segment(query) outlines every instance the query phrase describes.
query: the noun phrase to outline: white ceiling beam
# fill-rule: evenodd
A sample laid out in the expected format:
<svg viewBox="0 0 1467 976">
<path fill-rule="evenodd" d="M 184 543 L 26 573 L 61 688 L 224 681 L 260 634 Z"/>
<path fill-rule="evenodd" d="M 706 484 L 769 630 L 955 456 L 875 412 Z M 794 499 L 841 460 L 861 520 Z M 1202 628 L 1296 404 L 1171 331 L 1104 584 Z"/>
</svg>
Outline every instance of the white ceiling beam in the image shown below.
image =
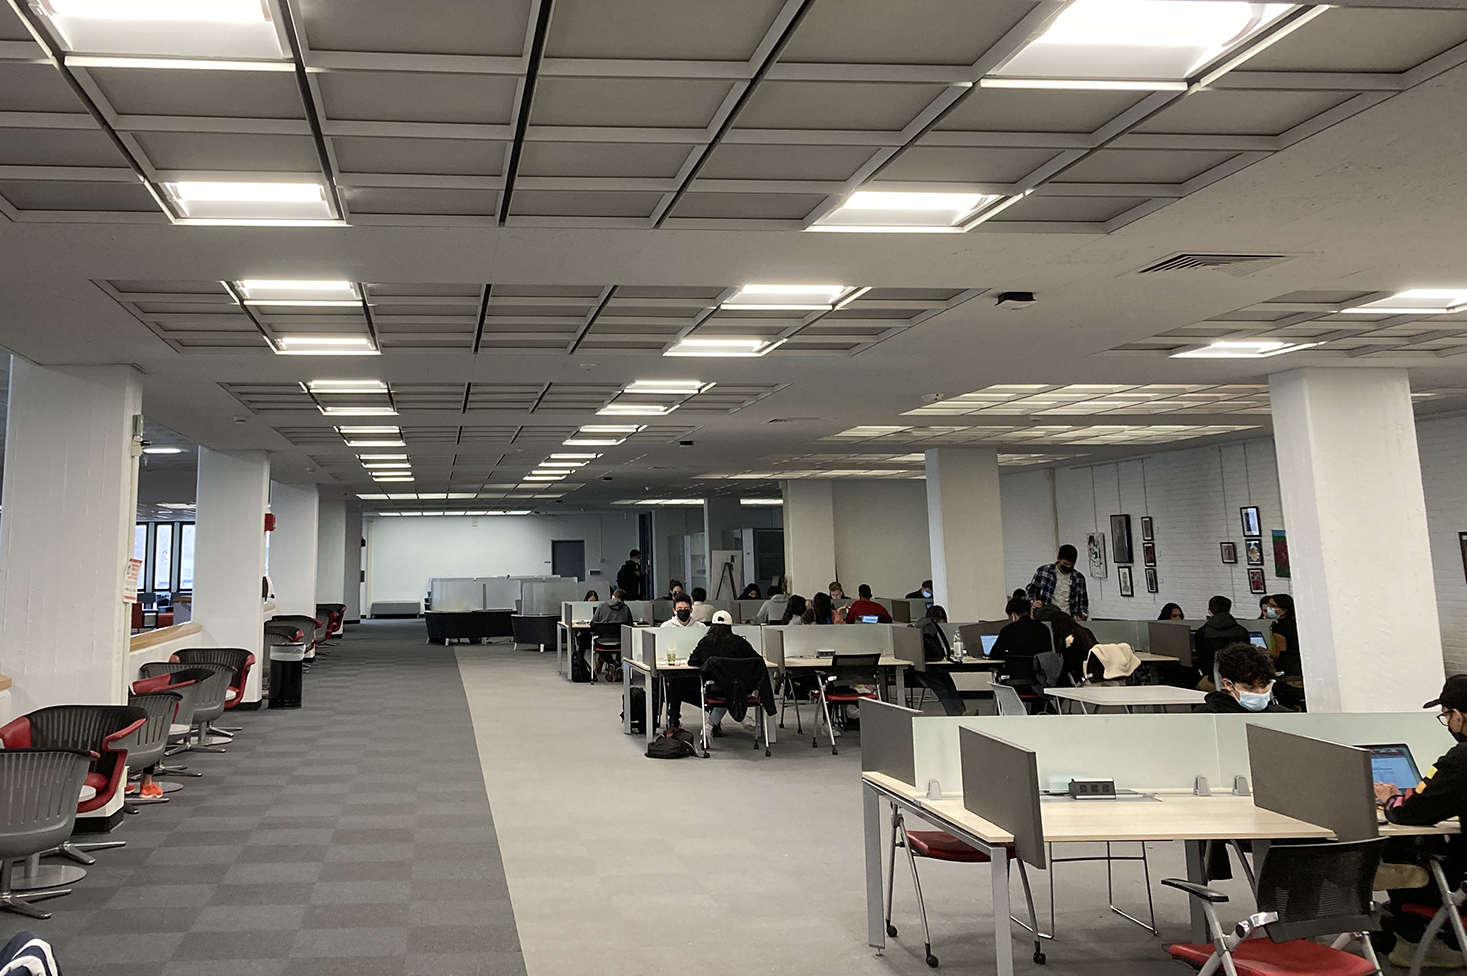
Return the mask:
<svg viewBox="0 0 1467 976">
<path fill-rule="evenodd" d="M 138 183 L 138 177 L 130 168 L 120 167 L 44 166 L 18 165 L 0 165 L 0 180 L 21 180 L 75 182 Z"/>
<path fill-rule="evenodd" d="M 118 132 L 179 132 L 296 135 L 311 136 L 309 124 L 303 119 L 220 118 L 192 116 L 115 115 L 109 121 Z"/>
<path fill-rule="evenodd" d="M 1407 87 L 1403 74 L 1391 72 L 1280 71 L 1237 70 L 1224 75 L 1205 86 L 1202 90 L 1330 91 L 1401 91 Z"/>
<path fill-rule="evenodd" d="M 346 173 L 338 176 L 338 185 L 345 187 L 485 190 L 494 191 L 502 188 L 502 176 L 484 176 L 416 174 Z"/>
<path fill-rule="evenodd" d="M 468 56 L 460 55 L 412 54 L 377 52 L 347 52 L 312 50 L 305 54 L 305 61 L 308 72 L 356 71 L 499 75 L 519 75 L 524 73 L 526 61 L 523 57 Z"/>
</svg>

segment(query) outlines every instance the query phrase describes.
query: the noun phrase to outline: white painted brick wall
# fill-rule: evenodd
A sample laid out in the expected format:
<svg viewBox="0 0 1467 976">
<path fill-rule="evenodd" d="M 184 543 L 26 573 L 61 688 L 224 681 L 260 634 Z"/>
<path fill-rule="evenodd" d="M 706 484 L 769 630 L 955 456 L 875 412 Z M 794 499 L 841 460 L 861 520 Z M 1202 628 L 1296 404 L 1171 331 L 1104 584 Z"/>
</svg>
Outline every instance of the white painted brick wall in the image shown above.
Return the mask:
<svg viewBox="0 0 1467 976">
<path fill-rule="evenodd" d="M 1052 491 L 1052 474 L 1045 469 L 1000 476 L 1000 487 L 1004 543 L 1005 577 L 1008 591 L 1027 586 L 1036 567 L 1053 561 L 1058 545 L 1054 535 L 1054 505 Z"/>
</svg>

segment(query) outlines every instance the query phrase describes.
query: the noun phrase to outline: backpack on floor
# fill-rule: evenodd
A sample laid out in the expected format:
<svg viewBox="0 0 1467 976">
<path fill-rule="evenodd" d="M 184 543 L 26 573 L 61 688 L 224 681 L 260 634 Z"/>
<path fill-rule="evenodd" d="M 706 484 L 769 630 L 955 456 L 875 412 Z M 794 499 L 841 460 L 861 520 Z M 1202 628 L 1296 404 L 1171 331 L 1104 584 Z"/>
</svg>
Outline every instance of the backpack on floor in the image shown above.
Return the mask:
<svg viewBox="0 0 1467 976">
<path fill-rule="evenodd" d="M 630 726 L 632 733 L 645 733 L 646 691 L 640 687 L 632 687 L 629 694 L 630 703 L 624 698 L 622 718 L 626 720 L 628 708 L 630 708 Z"/>
<path fill-rule="evenodd" d="M 668 759 L 675 759 L 698 755 L 693 734 L 683 729 L 671 730 L 656 738 L 647 747 L 646 754 L 647 758 Z"/>
<path fill-rule="evenodd" d="M 591 670 L 584 657 L 580 651 L 576 650 L 571 652 L 571 681 L 578 683 L 589 683 L 592 678 Z"/>
</svg>

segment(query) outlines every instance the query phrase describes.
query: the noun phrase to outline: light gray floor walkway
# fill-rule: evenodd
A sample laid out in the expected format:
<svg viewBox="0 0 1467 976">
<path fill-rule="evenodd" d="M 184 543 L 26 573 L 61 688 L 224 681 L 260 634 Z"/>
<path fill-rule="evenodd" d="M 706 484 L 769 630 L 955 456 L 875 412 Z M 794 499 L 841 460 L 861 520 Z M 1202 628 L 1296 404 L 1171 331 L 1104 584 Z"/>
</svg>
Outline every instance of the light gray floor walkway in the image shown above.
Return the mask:
<svg viewBox="0 0 1467 976">
<path fill-rule="evenodd" d="M 901 932 L 880 958 L 866 947 L 858 739 L 852 735 L 838 757 L 785 729 L 769 760 L 741 731 L 715 742 L 713 758 L 664 761 L 643 758 L 641 738 L 620 733 L 620 685 L 572 685 L 555 674 L 552 655 L 500 646 L 459 648 L 458 656 L 529 976 L 600 974 L 912 974 L 929 972 L 922 959 L 921 931 L 906 865 L 899 865 L 896 922 Z M 1049 966 L 1035 967 L 1016 927 L 1016 973 L 1181 974 L 1184 970 L 1166 957 L 1165 942 L 1186 939 L 1186 906 L 1181 893 L 1157 885 L 1161 877 L 1184 876 L 1181 844 L 1162 843 L 1149 848 L 1161 939 L 1107 911 L 1103 863 L 1057 865 L 1060 939 L 1047 945 Z M 920 863 L 941 973 L 993 972 L 987 868 L 981 865 Z M 1146 908 L 1139 862 L 1116 865 L 1118 903 L 1135 915 Z M 1042 917 L 1047 926 L 1047 876 L 1035 872 Z M 1255 910 L 1234 883 L 1236 914 Z M 699 712 L 691 707 L 683 721 L 696 724 Z M 1074 845 L 1059 854 L 1084 853 Z"/>
</svg>

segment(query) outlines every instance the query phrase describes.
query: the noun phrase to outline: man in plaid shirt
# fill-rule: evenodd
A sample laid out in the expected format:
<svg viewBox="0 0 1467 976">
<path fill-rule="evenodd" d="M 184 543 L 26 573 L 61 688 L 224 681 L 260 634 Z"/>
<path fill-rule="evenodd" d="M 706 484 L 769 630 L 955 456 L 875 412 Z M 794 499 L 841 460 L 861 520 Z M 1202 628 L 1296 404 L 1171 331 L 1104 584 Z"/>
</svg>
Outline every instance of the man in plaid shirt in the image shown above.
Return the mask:
<svg viewBox="0 0 1467 976">
<path fill-rule="evenodd" d="M 1055 563 L 1039 566 L 1026 590 L 1035 608 L 1053 605 L 1082 621 L 1088 616 L 1088 597 L 1085 578 L 1075 567 L 1078 552 L 1074 546 L 1066 544 L 1060 547 Z"/>
</svg>

